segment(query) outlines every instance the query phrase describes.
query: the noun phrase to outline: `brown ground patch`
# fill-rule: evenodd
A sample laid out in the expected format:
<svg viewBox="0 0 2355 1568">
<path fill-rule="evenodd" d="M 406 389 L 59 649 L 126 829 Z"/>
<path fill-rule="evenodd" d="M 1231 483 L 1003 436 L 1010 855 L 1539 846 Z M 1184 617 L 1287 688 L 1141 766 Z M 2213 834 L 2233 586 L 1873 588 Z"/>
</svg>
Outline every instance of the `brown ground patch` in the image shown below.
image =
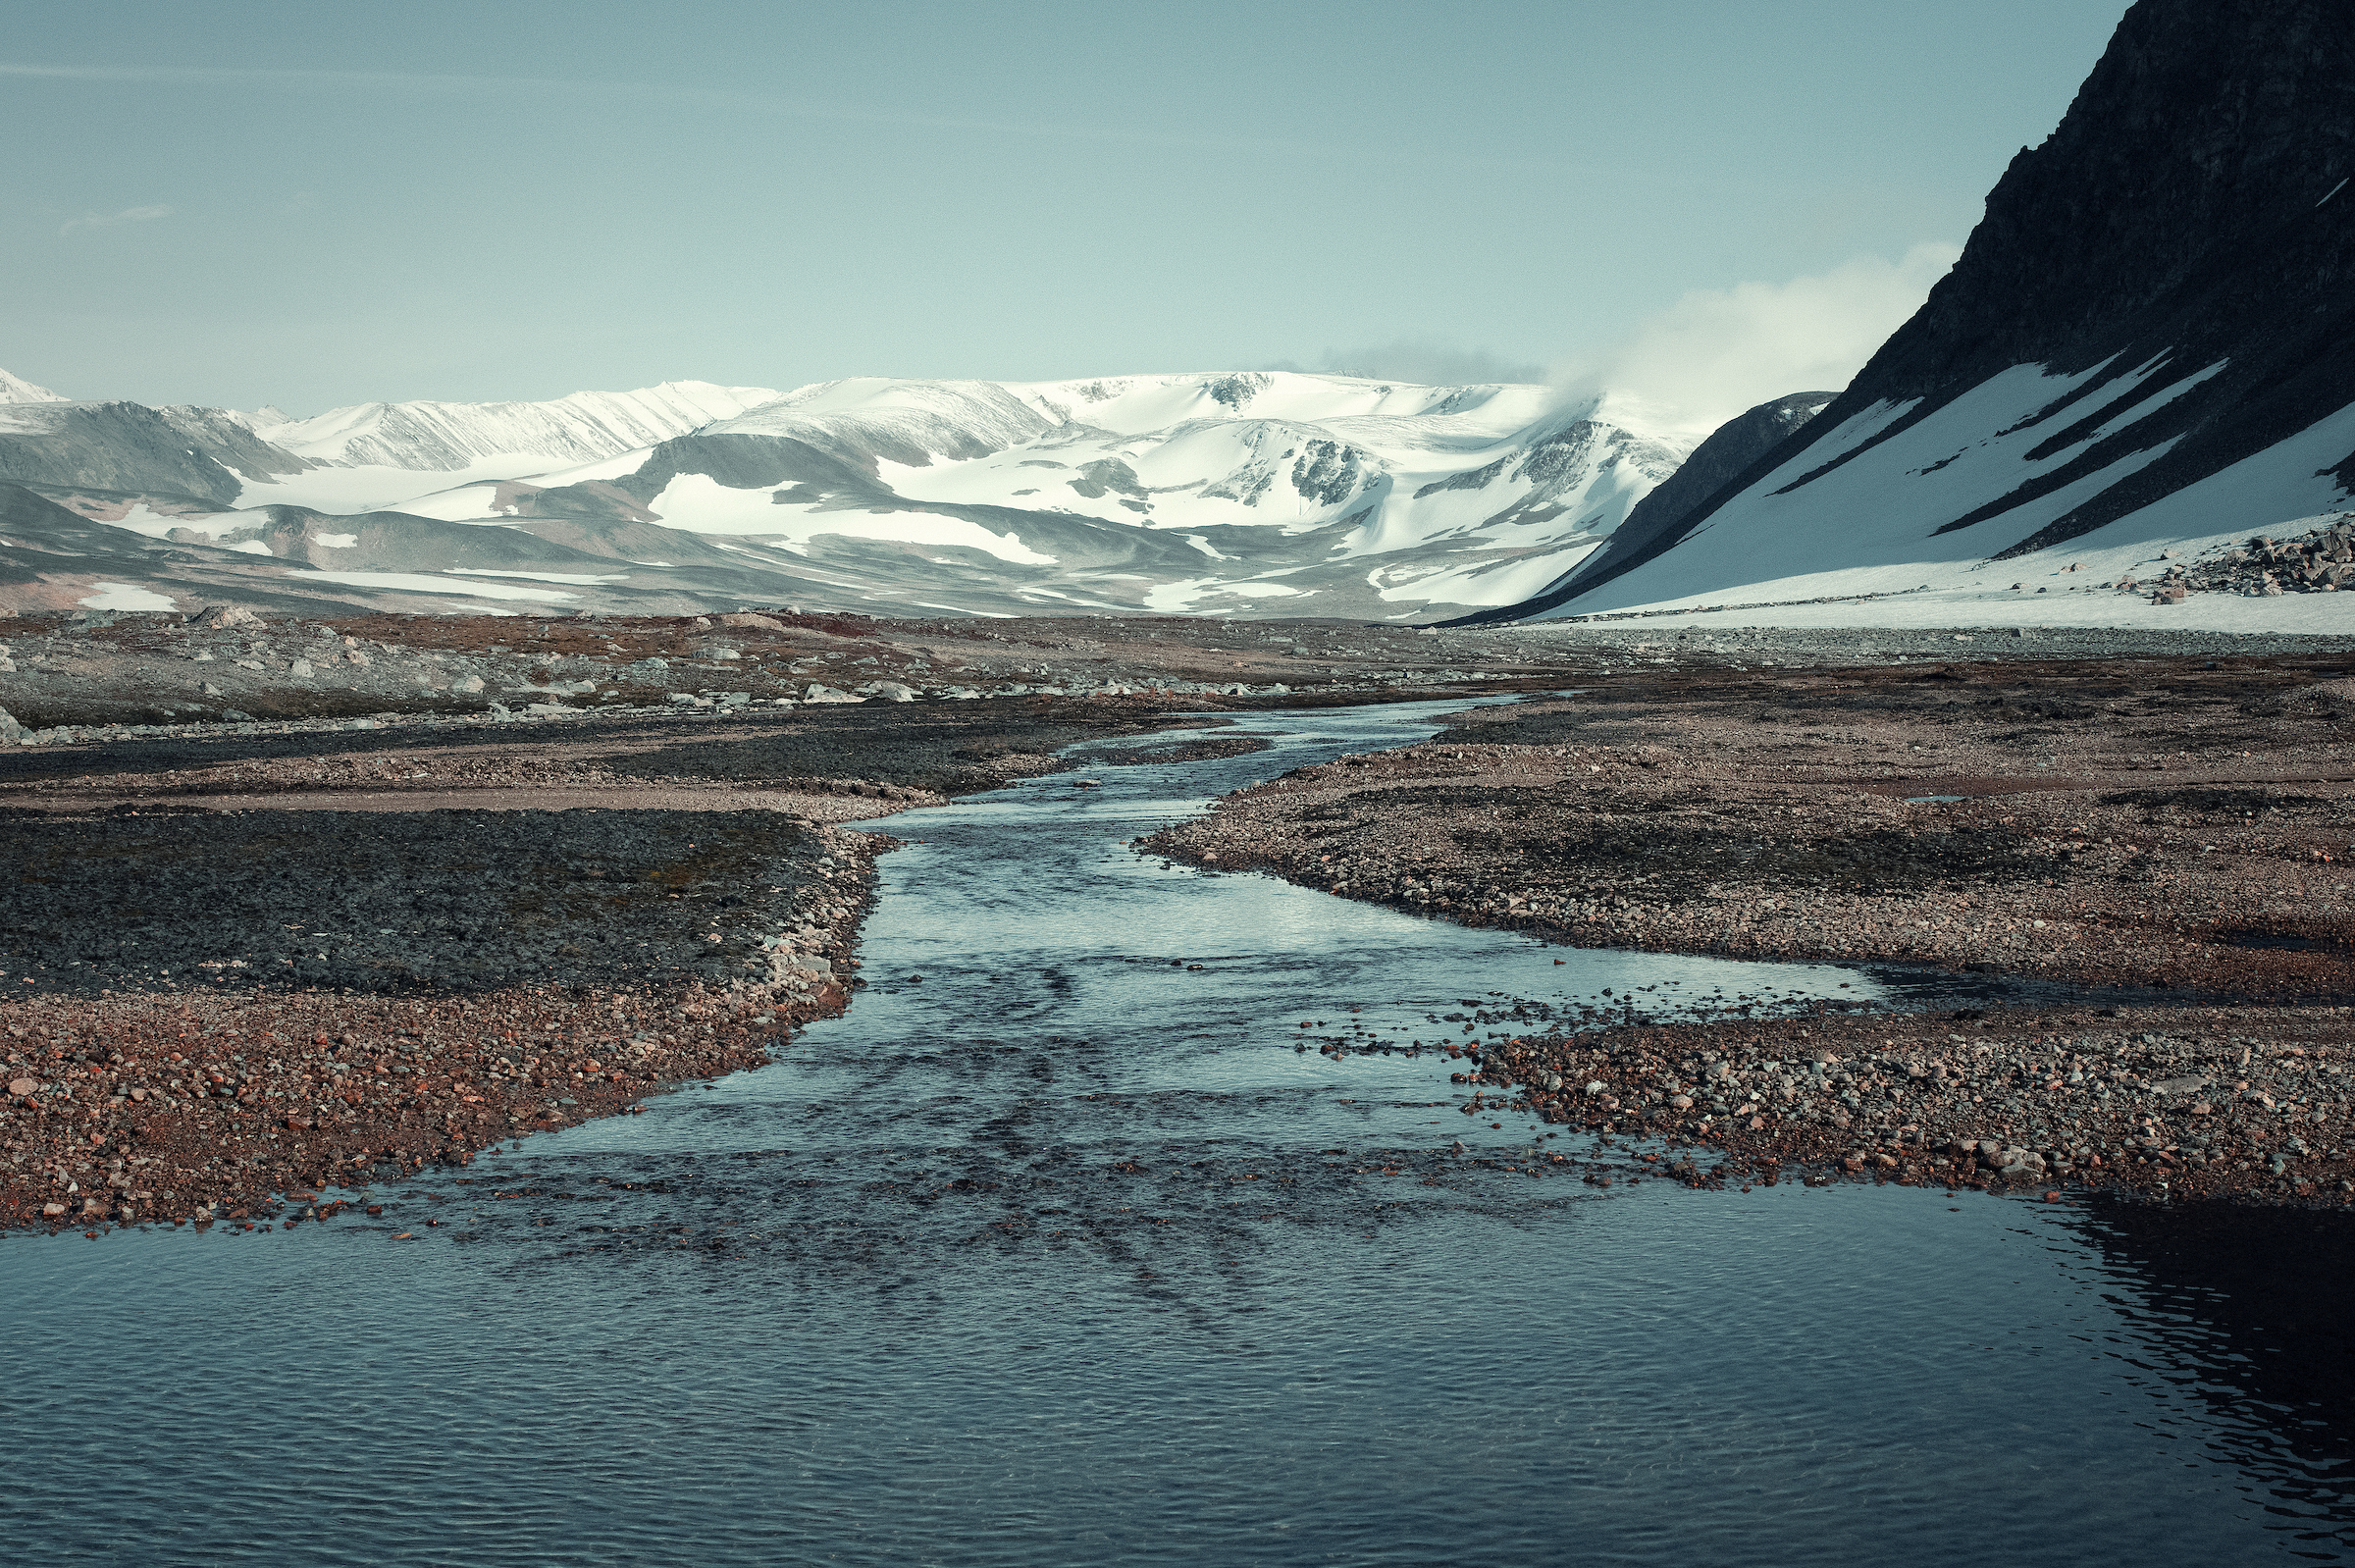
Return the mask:
<svg viewBox="0 0 2355 1568">
<path fill-rule="evenodd" d="M 2179 1199 L 2252 1193 L 2343 1206 L 2355 1202 L 2355 1009 L 2066 1008 L 1904 1016 L 1817 1014 L 1798 1019 L 1599 1026 L 1572 1033 L 1506 1035 L 1445 1048 L 1468 1064 L 1455 1079 L 1476 1086 L 1464 1114 L 1525 1109 L 1564 1124 L 1710 1148 L 1726 1158 L 1710 1177 L 1690 1162 L 1670 1166 L 1690 1180 L 1775 1179 L 1781 1171 L 1989 1189 L 2089 1184 Z"/>
<path fill-rule="evenodd" d="M 2355 703 L 2298 659 L 2218 669 L 2205 662 L 1974 667 L 1967 698 L 1916 671 L 1879 668 L 1778 681 L 1729 675 L 1599 682 L 1585 698 L 1479 712 L 1431 744 L 1314 767 L 1229 798 L 1211 816 L 1154 836 L 1150 849 L 1221 868 L 1262 868 L 1338 892 L 1466 920 L 1518 925 L 1569 943 L 1766 958 L 1925 963 L 2098 985 L 2164 988 L 2280 999 L 2339 998 L 2355 978 L 2355 868 L 2349 865 L 2355 785 Z M 1970 795 L 1961 802 L 1907 804 L 1933 795 Z"/>
<path fill-rule="evenodd" d="M 2072 1027 L 2067 1048 L 2009 1035 L 1991 1061 L 1969 1045 L 1981 1092 L 1909 1104 L 1884 1130 L 1811 1084 L 1808 1117 L 1786 1116 L 1781 1070 L 1765 1119 L 1709 1117 L 1707 1140 L 1756 1159 L 1828 1164 L 1918 1179 L 1978 1179 L 1988 1169 L 1966 1141 L 2041 1137 L 2051 1170 L 2191 1191 L 2338 1192 L 2348 1135 L 2338 1064 L 2355 1036 L 2339 1004 L 2355 994 L 2355 704 L 2309 660 L 1979 667 L 1965 685 L 1884 667 L 1781 680 L 1702 672 L 1597 682 L 1582 698 L 1479 712 L 1429 744 L 1303 769 L 1224 800 L 1210 816 L 1154 834 L 1141 848 L 1214 868 L 1267 870 L 1311 886 L 1470 923 L 1515 926 L 1561 943 L 1786 961 L 1892 962 L 2108 987 L 2293 1004 L 2238 1017 L 2137 1005 Z M 1535 1104 L 1576 1124 L 1701 1135 L 1707 1104 L 1670 1114 L 1659 1086 L 1713 1060 L 1801 1062 L 1807 1029 L 1842 1058 L 1955 1060 L 1953 1044 L 1905 1019 L 1830 1018 L 1771 1025 L 1738 1019 L 1583 1041 L 1533 1038 L 1481 1079 L 1540 1085 Z M 2116 1060 L 2156 1029 L 2215 1082 L 2239 1083 L 2191 1124 L 2184 1107 L 2120 1095 Z M 2030 1071 L 2096 1059 L 2099 1075 L 2032 1084 L 2042 1103 L 2019 1099 Z M 2218 1080 L 2210 1057 L 2229 1042 L 2248 1070 Z M 2229 1154 L 2189 1158 L 2187 1137 L 2222 1134 Z"/>
</svg>

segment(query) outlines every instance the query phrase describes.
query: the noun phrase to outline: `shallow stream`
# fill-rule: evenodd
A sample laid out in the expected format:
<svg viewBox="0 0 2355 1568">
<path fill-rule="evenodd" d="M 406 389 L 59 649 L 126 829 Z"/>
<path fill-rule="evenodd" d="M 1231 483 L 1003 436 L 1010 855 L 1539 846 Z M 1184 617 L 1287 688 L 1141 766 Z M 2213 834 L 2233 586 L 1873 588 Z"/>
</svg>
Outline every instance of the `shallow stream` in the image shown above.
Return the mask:
<svg viewBox="0 0 2355 1568">
<path fill-rule="evenodd" d="M 1444 1014 L 1636 997 L 1655 1015 L 1709 997 L 1931 1000 L 1927 982 L 1858 969 L 1570 951 L 1414 917 L 1261 878 L 1169 868 L 1123 846 L 1222 792 L 1306 762 L 1428 736 L 1459 703 L 1242 718 L 1269 752 L 1064 774 L 875 824 L 915 842 L 885 859 L 857 1005 L 791 1041 L 774 1065 L 380 1194 L 411 1241 L 348 1221 L 247 1233 L 135 1232 L 0 1242 L 2 1558 L 13 1564 L 1578 1563 L 1806 1565 L 1919 1557 L 2148 1566 L 2341 1560 L 2354 1523 L 2345 1228 L 2304 1215 L 2008 1200 L 1868 1184 L 1701 1193 L 1656 1179 L 1597 1189 L 1531 1152 L 1590 1152 L 1522 1119 L 1462 1116 L 1444 1055 L 1299 1050 L 1303 1037 L 1396 1044 L 1467 1037 Z"/>
</svg>

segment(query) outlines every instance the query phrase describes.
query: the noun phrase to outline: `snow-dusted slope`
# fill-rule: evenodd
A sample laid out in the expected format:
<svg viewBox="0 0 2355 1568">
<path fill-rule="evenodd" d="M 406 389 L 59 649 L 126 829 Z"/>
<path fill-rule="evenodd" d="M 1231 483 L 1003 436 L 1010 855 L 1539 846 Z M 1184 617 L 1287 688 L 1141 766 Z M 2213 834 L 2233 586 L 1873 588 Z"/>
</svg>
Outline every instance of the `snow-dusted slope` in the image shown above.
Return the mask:
<svg viewBox="0 0 2355 1568">
<path fill-rule="evenodd" d="M 2344 498 L 2345 487 L 2328 471 L 2355 448 L 2355 407 L 2098 528 L 2030 551 L 1988 549 L 2015 544 L 2167 455 L 2171 442 L 2131 453 L 2008 512 L 2002 535 L 1949 526 L 1993 495 L 2007 494 L 2039 465 L 2029 454 L 2048 434 L 2035 416 L 2082 380 L 2024 365 L 1992 379 L 1915 425 L 1882 436 L 1910 410 L 1907 404 L 1868 405 L 1783 461 L 1696 527 L 1678 547 L 1549 612 L 1554 615 L 1728 604 L 1791 608 L 1821 600 L 1854 600 L 1846 618 L 1871 623 L 2073 623 L 2214 621 L 2112 586 L 2123 579 L 2150 582 L 2173 563 L 2222 554 L 2257 533 L 2299 534 Z M 2355 631 L 2355 600 L 2330 597 L 2327 616 Z M 2257 620 L 2286 627 L 2292 618 L 2281 605 Z M 2087 443 L 2060 447 L 2043 462 L 2061 462 Z"/>
<path fill-rule="evenodd" d="M 13 375 L 4 369 L 0 369 L 0 404 L 48 402 L 68 400 L 63 395 Z"/>
<path fill-rule="evenodd" d="M 527 455 L 566 466 L 641 447 L 739 414 L 778 395 L 769 389 L 720 387 L 701 382 L 675 382 L 625 392 L 583 392 L 548 401 L 480 403 L 430 402 L 371 403 L 340 408 L 304 420 L 270 422 L 267 412 L 247 417 L 259 436 L 315 462 L 349 467 L 376 466 L 422 471 L 461 470 L 488 458 Z"/>
<path fill-rule="evenodd" d="M 742 412 L 777 395 L 769 389 L 720 387 L 703 382 L 676 382 L 626 392 L 582 392 L 548 401 L 489 403 L 418 402 L 361 404 L 295 421 L 272 408 L 234 416 L 262 439 L 305 461 L 302 472 L 247 489 L 243 504 L 291 504 L 341 510 L 368 508 L 417 492 L 421 475 L 449 481 L 513 478 L 578 464 L 654 444 Z"/>
</svg>

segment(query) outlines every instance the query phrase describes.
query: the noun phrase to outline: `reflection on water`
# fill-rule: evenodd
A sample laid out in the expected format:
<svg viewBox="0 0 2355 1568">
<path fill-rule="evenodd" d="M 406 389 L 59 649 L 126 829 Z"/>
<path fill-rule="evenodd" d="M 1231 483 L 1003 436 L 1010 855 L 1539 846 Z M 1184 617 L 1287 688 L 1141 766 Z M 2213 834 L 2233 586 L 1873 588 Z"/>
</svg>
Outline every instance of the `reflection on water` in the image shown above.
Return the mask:
<svg viewBox="0 0 2355 1568">
<path fill-rule="evenodd" d="M 864 951 L 870 984 L 850 1014 L 798 1036 L 773 1065 L 388 1194 L 408 1243 L 364 1228 L 12 1241 L 2 1248 L 12 1467 L 0 1526 L 11 1562 L 332 1563 L 1848 1563 L 1927 1552 L 2037 1562 L 2163 1564 L 2336 1560 L 2346 1497 L 2345 1228 L 2308 1217 L 2023 1204 L 1891 1186 L 1701 1193 L 1654 1181 L 1598 1192 L 1525 1152 L 1581 1148 L 1525 1120 L 1459 1116 L 1443 1057 L 1404 1054 L 1473 1006 L 1580 1004 L 1634 989 L 1658 1012 L 1685 998 L 1914 994 L 1920 976 L 1546 949 L 1242 876 L 1207 876 L 1137 858 L 1122 842 L 1252 777 L 1431 732 L 1439 706 L 1250 721 L 1276 749 L 1213 761 L 1095 769 L 904 817 Z M 1295 1049 L 1303 1024 L 1372 1046 L 1338 1061 Z"/>
<path fill-rule="evenodd" d="M 2340 1215 L 2224 1204 L 2165 1207 L 2104 1199 L 2094 1201 L 2073 1230 L 2105 1259 L 2118 1282 L 2110 1301 L 2121 1322 L 2118 1352 L 2131 1369 L 2123 1377 L 2152 1402 L 2148 1419 L 2172 1438 L 2199 1445 L 2205 1459 L 2238 1467 L 2246 1507 L 2262 1510 L 2307 1560 L 2339 1561 L 2355 1550 L 2355 1342 L 2350 1342 L 2348 1293 L 2355 1277 L 2355 1231 Z"/>
</svg>

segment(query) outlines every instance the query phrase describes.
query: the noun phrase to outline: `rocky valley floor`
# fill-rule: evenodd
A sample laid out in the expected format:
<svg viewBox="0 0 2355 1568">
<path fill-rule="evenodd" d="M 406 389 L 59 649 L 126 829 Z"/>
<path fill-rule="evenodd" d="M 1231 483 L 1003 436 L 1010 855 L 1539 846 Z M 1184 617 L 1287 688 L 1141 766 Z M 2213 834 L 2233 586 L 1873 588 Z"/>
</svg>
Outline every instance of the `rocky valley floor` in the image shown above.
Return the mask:
<svg viewBox="0 0 2355 1568">
<path fill-rule="evenodd" d="M 1219 732 L 1219 711 L 1517 691 L 1426 746 L 1347 758 L 1249 789 L 1142 847 L 1218 870 L 1269 870 L 1338 894 L 1591 946 L 1937 966 L 2054 982 L 2090 1001 L 2069 1019 L 2002 1015 L 1999 1034 L 1831 1013 L 1810 1020 L 1593 1019 L 1615 1035 L 1507 1019 L 1468 1066 L 1475 1114 L 1500 1095 L 1592 1128 L 1702 1138 L 1760 1170 L 1798 1166 L 1921 1180 L 2087 1178 L 2188 1190 L 2338 1194 L 2350 925 L 2345 803 L 2355 784 L 2355 657 L 2311 641 L 2057 633 L 2049 649 L 1974 633 L 1457 631 L 1217 621 L 858 622 L 763 615 L 701 623 L 405 619 L 308 627 L 105 614 L 19 630 L 0 803 L 15 877 L 0 885 L 0 1022 L 9 1062 L 0 1126 L 0 1225 L 266 1222 L 273 1193 L 317 1212 L 328 1185 L 478 1149 L 759 1062 L 801 1021 L 851 1001 L 871 860 L 890 843 L 844 825 L 1066 766 L 1244 752 L 1264 743 Z M 234 716 L 127 722 L 167 686 L 238 668 Z"/>
<path fill-rule="evenodd" d="M 1920 1036 L 1916 1022 L 1834 1018 L 1811 1027 L 1716 1020 L 1596 1044 L 1534 1028 L 1476 1076 L 1578 1124 L 1698 1133 L 1797 1161 L 1949 1179 L 1990 1171 L 2172 1178 L 2175 1190 L 2270 1189 L 2343 1197 L 2351 1104 L 2338 1094 L 2355 984 L 2355 879 L 2348 822 L 2355 792 L 2355 686 L 2344 654 L 1823 668 L 1770 674 L 1684 669 L 1604 677 L 1580 696 L 1477 711 L 1430 744 L 1305 769 L 1228 798 L 1211 813 L 1142 840 L 1139 850 L 1224 870 L 1259 871 L 1445 918 L 1519 927 L 1567 944 L 1766 959 L 1891 963 L 2054 982 L 2093 1001 L 2074 1026 L 2012 1018 L 2002 1032 Z M 1842 1099 L 1860 1073 L 1904 1102 L 1871 1125 Z M 1922 1093 L 1966 1081 L 1974 1093 L 1929 1106 Z"/>
<path fill-rule="evenodd" d="M 1170 722 L 1152 704 L 826 704 L 788 715 L 587 717 L 567 725 L 388 725 L 366 732 L 297 725 L 0 751 L 0 824 L 16 874 L 0 884 L 0 1022 L 7 1095 L 0 1113 L 0 1225 L 75 1226 L 158 1220 L 266 1224 L 274 1192 L 317 1215 L 325 1189 L 436 1160 L 462 1161 L 502 1138 L 617 1111 L 684 1082 L 758 1065 L 799 1022 L 842 1008 L 859 985 L 856 940 L 883 837 L 840 825 L 1064 766 L 1052 753 L 1080 741 L 1116 757 Z"/>
</svg>

